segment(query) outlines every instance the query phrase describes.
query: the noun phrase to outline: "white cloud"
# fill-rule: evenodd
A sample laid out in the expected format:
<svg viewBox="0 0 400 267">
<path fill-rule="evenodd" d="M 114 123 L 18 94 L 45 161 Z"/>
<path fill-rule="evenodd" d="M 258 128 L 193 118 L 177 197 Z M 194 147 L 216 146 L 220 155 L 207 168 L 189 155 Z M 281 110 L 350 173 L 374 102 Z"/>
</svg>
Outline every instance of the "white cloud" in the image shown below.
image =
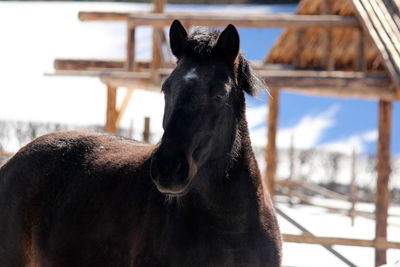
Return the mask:
<svg viewBox="0 0 400 267">
<path fill-rule="evenodd" d="M 290 146 L 292 137 L 293 138 L 294 146 L 300 149 L 307 149 L 316 146 L 322 137 L 325 131 L 335 125 L 334 117 L 340 108 L 338 105 L 333 105 L 321 113 L 317 114 L 307 114 L 300 119 L 293 127 L 279 129 L 277 135 L 277 146 L 280 148 L 285 148 Z M 251 131 L 251 136 L 253 144 L 260 146 L 265 146 L 267 137 L 266 132 L 266 128 L 262 127 Z M 261 108 L 257 111 L 261 114 Z"/>
<path fill-rule="evenodd" d="M 259 105 L 261 106 L 252 107 L 248 107 L 246 111 L 246 118 L 248 123 L 249 129 L 252 129 L 256 127 L 265 126 L 265 125 L 267 121 L 267 113 L 268 115 L 267 106 L 265 105 Z"/>
<path fill-rule="evenodd" d="M 378 138 L 378 132 L 375 128 L 375 130 L 371 130 L 363 133 L 362 135 L 362 139 L 366 142 L 375 142 Z"/>
<path fill-rule="evenodd" d="M 377 140 L 378 133 L 377 130 L 369 130 L 367 131 L 353 135 L 347 138 L 329 142 L 319 145 L 319 148 L 331 151 L 347 154 L 351 154 L 354 150 L 358 153 L 363 153 L 366 149 L 366 144 Z"/>
</svg>

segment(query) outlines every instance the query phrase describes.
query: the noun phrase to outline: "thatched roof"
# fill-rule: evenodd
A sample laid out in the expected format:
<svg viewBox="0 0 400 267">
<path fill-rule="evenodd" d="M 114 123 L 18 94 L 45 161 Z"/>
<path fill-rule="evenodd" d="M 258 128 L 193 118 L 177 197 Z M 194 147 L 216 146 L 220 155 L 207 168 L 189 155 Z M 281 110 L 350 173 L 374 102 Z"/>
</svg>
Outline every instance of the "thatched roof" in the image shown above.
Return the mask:
<svg viewBox="0 0 400 267">
<path fill-rule="evenodd" d="M 359 70 L 360 40 L 361 36 L 359 28 L 333 28 L 331 33 L 326 29 L 317 26 L 303 30 L 293 29 L 288 29 L 283 32 L 266 59 L 266 63 L 293 64 L 296 68 L 305 69 L 327 69 L 329 53 L 332 53 L 331 64 L 335 70 Z M 332 5 L 328 14 L 344 16 L 355 16 L 360 19 L 360 23 L 366 33 L 364 43 L 366 67 L 367 71 L 375 71 L 388 70 L 392 80 L 397 80 L 400 68 L 400 60 L 397 60 L 400 43 L 400 28 L 399 9 L 393 0 L 331 0 Z M 315 15 L 324 13 L 325 0 L 302 0 L 299 4 L 297 14 Z M 330 37 L 332 41 L 332 45 L 327 44 Z M 386 29 L 389 24 L 390 29 Z M 387 33 L 392 30 L 392 34 Z"/>
</svg>

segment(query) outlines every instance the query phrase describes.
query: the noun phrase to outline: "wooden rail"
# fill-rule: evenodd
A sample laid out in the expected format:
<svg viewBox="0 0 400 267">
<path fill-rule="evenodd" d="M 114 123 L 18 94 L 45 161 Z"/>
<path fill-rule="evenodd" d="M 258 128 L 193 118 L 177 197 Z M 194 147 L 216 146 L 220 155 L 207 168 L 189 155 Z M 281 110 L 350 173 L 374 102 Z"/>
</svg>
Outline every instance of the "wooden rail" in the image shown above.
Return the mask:
<svg viewBox="0 0 400 267">
<path fill-rule="evenodd" d="M 359 23 L 357 19 L 353 17 L 346 17 L 335 15 L 306 15 L 284 14 L 243 15 L 241 14 L 235 15 L 231 14 L 227 15 L 223 14 L 207 13 L 196 14 L 194 13 L 151 13 L 141 12 L 127 13 L 105 12 L 79 12 L 79 19 L 82 21 L 125 21 L 129 20 L 136 25 L 147 25 L 160 27 L 169 26 L 174 19 L 180 20 L 184 23 L 191 25 L 199 25 L 213 27 L 224 27 L 230 23 L 234 23 L 236 27 L 243 28 L 271 28 L 294 27 L 296 28 L 317 26 L 320 27 L 358 27 Z"/>
<path fill-rule="evenodd" d="M 350 199 L 348 196 L 340 194 L 322 187 L 315 184 L 310 183 L 302 181 L 303 182 L 295 181 L 281 180 L 276 183 L 282 186 L 293 188 L 294 187 L 302 187 L 307 189 L 313 192 L 330 198 L 335 199 L 346 201 L 350 201 Z"/>
<path fill-rule="evenodd" d="M 85 70 L 108 69 L 119 69 L 123 70 L 125 65 L 125 61 L 123 60 L 102 60 L 88 59 L 84 60 L 80 59 L 56 59 L 53 64 L 55 69 L 58 70 Z M 149 65 L 148 61 L 146 65 Z"/>
<path fill-rule="evenodd" d="M 169 26 L 173 20 L 177 19 L 189 25 L 198 25 L 212 27 L 224 27 L 234 21 L 235 26 L 241 28 L 284 28 L 288 27 L 297 28 L 310 27 L 318 25 L 320 27 L 357 27 L 360 25 L 355 17 L 346 17 L 334 15 L 306 15 L 284 14 L 244 15 L 199 14 L 167 13 L 163 13 L 161 14 L 140 14 L 130 15 L 129 18 L 130 23 L 137 25 L 148 25 L 161 27 L 164 26 Z"/>
<path fill-rule="evenodd" d="M 0 157 L 11 157 L 15 154 L 11 153 L 5 152 L 1 151 L 0 153 Z"/>
<path fill-rule="evenodd" d="M 367 75 L 361 72 L 327 71 L 300 71 L 296 70 L 292 71 L 267 71 L 259 70 L 258 74 L 265 79 L 267 85 L 276 88 L 282 88 L 283 90 L 296 92 L 311 95 L 339 97 L 351 97 L 365 99 L 388 99 L 386 100 L 400 99 L 391 85 L 389 78 L 385 75 Z"/>
<path fill-rule="evenodd" d="M 303 235 L 313 236 L 314 235 L 298 222 L 291 217 L 280 209 L 281 208 L 275 207 L 277 213 L 281 216 L 291 224 L 298 229 L 303 233 Z M 356 267 L 356 265 L 354 264 L 349 260 L 337 251 L 330 245 L 322 245 L 323 247 L 350 267 Z M 288 241 L 284 239 L 284 241 L 289 242 L 291 241 Z"/>
<path fill-rule="evenodd" d="M 387 100 L 400 99 L 393 88 L 390 87 L 390 82 L 387 76 L 383 75 L 365 75 L 365 73 L 357 72 L 329 71 L 331 72 L 319 71 L 279 70 L 266 66 L 268 67 L 255 67 L 259 76 L 264 79 L 268 87 L 273 88 L 282 88 L 283 90 L 313 95 L 318 95 L 340 97 L 348 97 L 366 99 L 380 99 Z M 102 77 L 107 77 L 117 79 L 125 83 L 129 80 L 142 80 L 142 82 L 150 81 L 155 74 L 145 70 L 141 71 L 131 72 L 118 69 L 113 70 L 109 69 L 97 69 L 93 68 L 77 70 L 67 68 L 65 69 L 58 69 L 54 75 L 89 76 Z M 170 74 L 173 68 L 164 68 L 156 71 L 156 74 L 162 78 Z"/>
<path fill-rule="evenodd" d="M 367 247 L 371 247 L 381 249 L 400 249 L 400 242 L 394 242 L 382 240 L 374 240 L 352 239 L 345 238 L 323 237 L 319 237 L 305 234 L 301 235 L 282 234 L 284 242 L 303 243 L 311 244 L 330 245 L 339 245 L 350 246 Z"/>
</svg>

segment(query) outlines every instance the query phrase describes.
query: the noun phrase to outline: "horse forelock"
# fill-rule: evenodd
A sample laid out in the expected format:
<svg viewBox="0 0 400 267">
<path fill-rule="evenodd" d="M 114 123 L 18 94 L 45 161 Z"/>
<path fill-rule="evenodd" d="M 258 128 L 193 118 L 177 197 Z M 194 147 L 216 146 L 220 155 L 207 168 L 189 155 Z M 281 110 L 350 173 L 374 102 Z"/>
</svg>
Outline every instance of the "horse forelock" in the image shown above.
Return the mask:
<svg viewBox="0 0 400 267">
<path fill-rule="evenodd" d="M 211 31 L 206 28 L 202 27 L 197 27 L 188 35 L 187 42 L 185 50 L 185 54 L 188 56 L 198 58 L 202 58 L 206 57 L 211 56 L 213 48 L 214 47 L 219 36 L 220 32 L 216 30 L 211 30 Z"/>
</svg>

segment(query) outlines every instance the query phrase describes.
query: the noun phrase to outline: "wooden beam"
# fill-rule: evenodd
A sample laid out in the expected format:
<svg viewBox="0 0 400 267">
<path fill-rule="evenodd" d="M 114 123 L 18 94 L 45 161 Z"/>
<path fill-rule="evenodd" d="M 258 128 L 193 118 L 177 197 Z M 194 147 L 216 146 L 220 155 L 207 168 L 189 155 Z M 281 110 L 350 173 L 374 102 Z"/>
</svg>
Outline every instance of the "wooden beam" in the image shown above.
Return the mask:
<svg viewBox="0 0 400 267">
<path fill-rule="evenodd" d="M 107 101 L 106 120 L 105 131 L 111 133 L 115 133 L 117 132 L 117 128 L 116 124 L 118 113 L 117 115 L 116 105 L 117 89 L 114 87 L 108 85 L 107 88 Z"/>
<path fill-rule="evenodd" d="M 303 71 L 287 69 L 285 70 L 276 70 L 276 66 L 268 65 L 263 67 L 255 65 L 258 76 L 264 79 L 270 88 L 282 88 L 282 90 L 290 91 L 298 93 L 322 96 L 368 99 L 399 100 L 400 97 L 391 86 L 390 80 L 387 76 L 380 74 L 368 74 L 361 72 L 329 71 Z M 118 80 L 129 86 L 129 82 L 135 83 L 149 81 L 154 77 L 150 71 L 133 72 L 105 69 L 103 70 L 57 70 L 55 74 L 47 74 L 51 75 L 96 76 L 102 78 L 113 78 L 114 82 Z M 157 69 L 157 74 L 162 78 L 168 76 L 173 68 Z"/>
<path fill-rule="evenodd" d="M 127 108 L 129 104 L 131 98 L 133 94 L 134 89 L 128 89 L 124 97 L 124 99 L 121 105 L 121 106 L 118 110 L 117 114 L 116 127 L 119 128 L 123 115 L 124 115 Z M 110 82 L 109 84 L 111 85 Z"/>
<path fill-rule="evenodd" d="M 12 153 L 4 152 L 5 151 L 0 151 L 0 157 L 11 157 L 15 154 Z"/>
<path fill-rule="evenodd" d="M 121 71 L 119 72 L 125 71 L 125 67 L 126 65 L 125 60 L 106 60 L 84 59 L 56 59 L 54 62 L 54 66 L 55 70 L 65 71 L 72 70 L 70 71 L 77 70 L 85 70 L 100 71 L 104 72 L 109 71 Z M 147 61 L 136 61 L 135 65 L 138 71 L 141 70 L 149 70 L 151 62 Z M 169 63 L 165 64 L 170 68 L 174 67 L 176 64 L 167 62 Z"/>
<path fill-rule="evenodd" d="M 147 80 L 151 78 L 150 73 L 151 72 L 145 71 L 137 72 L 133 72 L 113 70 L 108 69 L 106 70 L 58 70 L 54 73 L 47 74 L 47 75 L 52 76 L 89 76 L 102 78 L 105 77 L 116 77 L 120 78 L 141 79 L 145 79 Z M 169 74 L 164 74 L 167 75 Z"/>
<path fill-rule="evenodd" d="M 259 70 L 257 74 L 264 79 L 268 86 L 281 88 L 283 90 L 306 94 L 322 96 L 345 97 L 349 97 L 367 99 L 381 99 L 392 100 L 398 98 L 395 91 L 391 86 L 389 78 L 383 75 L 367 75 L 361 72 L 321 71 L 289 71 L 285 70 L 281 71 Z"/>
<path fill-rule="evenodd" d="M 347 17 L 335 15 L 307 15 L 283 14 L 245 15 L 247 16 L 227 14 L 204 13 L 200 14 L 190 13 L 186 14 L 182 13 L 164 13 L 160 14 L 150 13 L 133 14 L 129 16 L 129 21 L 137 25 L 149 25 L 163 27 L 169 26 L 173 20 L 177 19 L 185 23 L 189 23 L 191 25 L 198 25 L 212 27 L 224 27 L 230 23 L 234 23 L 236 27 L 243 28 L 284 28 L 288 27 L 295 28 L 314 27 L 318 24 L 318 27 L 357 27 L 359 24 L 358 20 L 353 17 Z"/>
<path fill-rule="evenodd" d="M 390 144 L 391 130 L 392 107 L 392 103 L 387 101 L 379 101 L 379 131 L 377 155 L 377 169 L 378 175 L 376 189 L 376 210 L 375 208 L 376 225 L 375 240 L 386 240 L 387 236 L 387 226 L 388 210 L 390 198 L 389 185 L 389 180 L 391 169 Z M 375 265 L 378 266 L 386 264 L 386 248 L 380 248 L 375 251 Z"/>
<path fill-rule="evenodd" d="M 116 69 L 123 70 L 124 66 L 124 61 L 120 60 L 98 60 L 90 59 L 86 60 L 78 59 L 56 59 L 54 62 L 54 68 L 57 70 L 88 70 L 105 69 L 109 68 L 112 69 Z"/>
<path fill-rule="evenodd" d="M 82 11 L 78 13 L 78 16 L 79 20 L 84 21 L 127 21 L 129 16 L 130 15 L 137 14 L 141 14 L 138 12 L 134 13 L 122 12 L 107 12 L 87 11 Z"/>
<path fill-rule="evenodd" d="M 252 15 L 247 14 L 244 16 L 242 15 L 206 13 L 199 14 L 193 13 L 173 13 L 153 14 L 145 12 L 122 13 L 114 12 L 79 12 L 79 19 L 82 21 L 125 21 L 129 18 L 135 21 L 136 24 L 140 24 L 164 26 L 169 26 L 174 19 L 178 19 L 185 23 L 192 25 L 199 25 L 215 27 L 224 27 L 228 24 L 234 22 L 236 27 L 250 27 L 254 28 L 277 27 L 314 27 L 317 25 L 320 27 L 328 27 L 332 26 L 337 27 L 357 27 L 359 24 L 358 20 L 353 17 L 346 17 L 334 15 L 306 15 L 284 14 L 274 14 Z"/>
<path fill-rule="evenodd" d="M 400 242 L 394 242 L 379 240 L 381 241 L 374 240 L 352 239 L 343 238 L 327 237 L 320 237 L 309 235 L 305 235 L 307 234 L 302 235 L 282 234 L 283 240 L 284 242 L 303 243 L 309 244 L 330 245 L 356 246 L 359 247 L 370 247 L 382 249 L 400 249 Z"/>
<path fill-rule="evenodd" d="M 268 104 L 268 137 L 267 135 L 268 140 L 268 144 L 267 144 L 265 157 L 266 161 L 266 184 L 270 194 L 271 198 L 273 199 L 275 192 L 275 185 L 276 167 L 277 163 L 276 156 L 277 152 L 276 147 L 276 137 L 278 124 L 279 108 L 279 93 L 278 89 L 271 89 Z"/>
<path fill-rule="evenodd" d="M 158 92 L 162 91 L 160 86 L 156 86 L 151 83 L 150 83 L 148 79 L 135 79 L 120 77 L 122 78 L 114 77 L 102 77 L 101 80 L 103 83 L 108 84 L 115 87 L 125 87 L 129 89 L 139 89 L 149 91 Z"/>
<path fill-rule="evenodd" d="M 325 197 L 346 201 L 350 201 L 350 198 L 347 196 L 327 189 L 316 184 L 311 183 L 303 181 L 285 180 L 281 180 L 279 181 L 275 182 L 281 186 L 283 186 L 291 188 L 300 187 L 307 189 L 312 192 L 315 193 L 319 194 Z"/>
</svg>

